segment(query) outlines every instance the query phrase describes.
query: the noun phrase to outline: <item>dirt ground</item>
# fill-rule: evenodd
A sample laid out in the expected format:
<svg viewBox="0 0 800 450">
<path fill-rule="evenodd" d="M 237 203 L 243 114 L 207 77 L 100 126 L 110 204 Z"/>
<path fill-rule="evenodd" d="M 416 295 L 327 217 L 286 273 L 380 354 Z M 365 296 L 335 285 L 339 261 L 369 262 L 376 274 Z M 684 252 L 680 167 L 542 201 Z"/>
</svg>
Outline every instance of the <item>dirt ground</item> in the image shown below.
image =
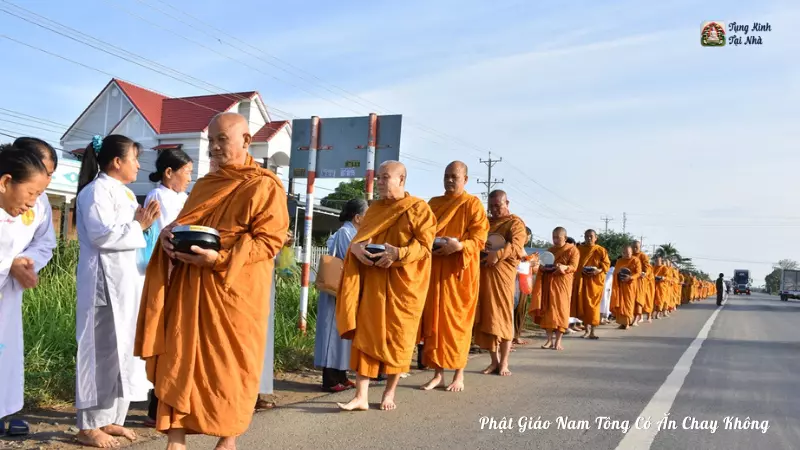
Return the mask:
<svg viewBox="0 0 800 450">
<path fill-rule="evenodd" d="M 0 449 L 42 450 L 83 449 L 91 448 L 78 444 L 74 437 L 78 432 L 75 421 L 75 409 L 71 407 L 60 409 L 40 409 L 28 410 L 13 417 L 25 419 L 30 424 L 31 432 L 29 436 L 22 438 L 0 438 Z M 322 376 L 319 370 L 307 370 L 303 371 L 279 373 L 275 375 L 273 395 L 261 395 L 260 399 L 275 405 L 263 410 L 258 410 L 254 414 L 267 413 L 273 409 L 327 395 L 321 388 Z M 125 426 L 135 431 L 138 436 L 137 442 L 146 441 L 159 438 L 161 435 L 152 428 L 146 427 L 144 423 L 147 417 L 147 403 L 132 403 Z M 523 331 L 523 338 L 528 340 L 528 345 L 532 345 L 531 340 L 543 336 L 543 332 L 538 329 Z M 119 438 L 122 448 L 134 444 L 124 438 Z M 412 373 L 416 373 L 416 350 L 412 365 Z M 477 356 L 481 352 L 473 348 L 470 358 Z"/>
</svg>

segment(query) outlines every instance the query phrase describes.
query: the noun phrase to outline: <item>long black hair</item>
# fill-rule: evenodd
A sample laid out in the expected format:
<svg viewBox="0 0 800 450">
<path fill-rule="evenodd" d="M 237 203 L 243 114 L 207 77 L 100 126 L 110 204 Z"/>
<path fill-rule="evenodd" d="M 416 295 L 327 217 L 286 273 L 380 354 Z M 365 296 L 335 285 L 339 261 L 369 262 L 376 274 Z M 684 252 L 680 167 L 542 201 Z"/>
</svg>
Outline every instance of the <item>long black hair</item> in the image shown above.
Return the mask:
<svg viewBox="0 0 800 450">
<path fill-rule="evenodd" d="M 132 149 L 138 155 L 141 148 L 140 144 L 125 136 L 121 135 L 110 135 L 102 139 L 102 143 L 96 151 L 95 146 L 95 141 L 100 144 L 99 139 L 95 138 L 86 148 L 83 154 L 81 166 L 79 174 L 77 193 L 80 193 L 83 188 L 95 179 L 100 171 L 105 172 L 115 158 L 124 159 Z"/>
<path fill-rule="evenodd" d="M 149 178 L 151 182 L 162 182 L 166 169 L 170 168 L 174 172 L 178 171 L 186 165 L 192 162 L 191 158 L 187 153 L 180 149 L 167 149 L 161 151 L 156 161 L 156 171 L 149 174 Z"/>
<path fill-rule="evenodd" d="M 54 170 L 57 168 L 58 162 L 58 157 L 56 151 L 50 144 L 43 140 L 35 137 L 19 137 L 14 141 L 13 146 L 20 149 L 36 153 L 42 160 L 49 159 L 53 162 Z"/>
<path fill-rule="evenodd" d="M 17 148 L 10 144 L 0 146 L 0 177 L 10 174 L 12 183 L 20 183 L 25 182 L 40 173 L 47 175 L 47 170 L 42 161 L 37 155 L 25 150 Z"/>
<path fill-rule="evenodd" d="M 356 215 L 364 215 L 368 207 L 367 201 L 361 198 L 354 198 L 347 201 L 342 210 L 338 219 L 342 222 L 352 221 Z"/>
</svg>

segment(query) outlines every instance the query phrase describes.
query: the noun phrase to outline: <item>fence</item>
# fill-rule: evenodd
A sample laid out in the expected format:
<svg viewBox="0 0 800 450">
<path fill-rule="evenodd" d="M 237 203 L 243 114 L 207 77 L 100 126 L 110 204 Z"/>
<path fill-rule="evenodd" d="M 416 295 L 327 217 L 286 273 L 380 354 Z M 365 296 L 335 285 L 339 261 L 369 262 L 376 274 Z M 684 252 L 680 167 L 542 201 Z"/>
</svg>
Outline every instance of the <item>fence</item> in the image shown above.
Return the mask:
<svg viewBox="0 0 800 450">
<path fill-rule="evenodd" d="M 327 247 L 315 246 L 311 246 L 311 269 L 316 270 L 321 256 L 327 253 Z M 300 262 L 303 260 L 302 247 L 296 246 L 294 249 L 297 261 Z"/>
</svg>

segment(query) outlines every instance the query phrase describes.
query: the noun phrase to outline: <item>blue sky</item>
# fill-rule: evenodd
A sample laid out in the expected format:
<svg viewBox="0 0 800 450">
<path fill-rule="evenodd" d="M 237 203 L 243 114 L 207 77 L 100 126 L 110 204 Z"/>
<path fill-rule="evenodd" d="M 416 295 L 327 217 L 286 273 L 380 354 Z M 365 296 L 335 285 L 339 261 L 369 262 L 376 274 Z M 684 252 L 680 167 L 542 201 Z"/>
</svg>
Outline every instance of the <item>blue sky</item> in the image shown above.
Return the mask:
<svg viewBox="0 0 800 450">
<path fill-rule="evenodd" d="M 800 260 L 800 213 L 798 206 L 800 155 L 797 151 L 800 96 L 799 46 L 793 33 L 800 9 L 790 1 L 669 2 L 613 1 L 538 2 L 526 1 L 408 1 L 290 2 L 231 0 L 226 2 L 173 0 L 171 9 L 159 0 L 90 0 L 72 3 L 53 0 L 12 0 L 25 8 L 213 85 L 204 89 L 167 77 L 51 33 L 0 11 L 0 35 L 10 36 L 171 96 L 201 95 L 218 88 L 228 91 L 259 90 L 277 117 L 344 116 L 391 112 L 405 115 L 401 151 L 409 169 L 409 192 L 425 198 L 440 194 L 442 168 L 454 158 L 470 165 L 470 193 L 485 189 L 474 181 L 487 175 L 478 158 L 503 156 L 492 175 L 504 179 L 514 213 L 520 214 L 536 235 L 546 237 L 555 226 L 564 225 L 574 237 L 588 227 L 603 229 L 602 215 L 613 216 L 610 228 L 621 229 L 623 212 L 628 212 L 627 230 L 644 237 L 645 248 L 670 241 L 711 274 L 750 267 L 758 284 L 770 270 L 769 263 L 785 257 Z M 7 69 L 0 72 L 0 107 L 69 125 L 108 81 L 108 76 L 41 53 L 0 37 L 0 53 Z M 703 49 L 699 44 L 700 24 L 708 20 L 743 23 L 770 22 L 773 31 L 761 34 L 763 45 Z M 0 115 L 0 127 L 57 140 L 63 131 L 53 126 L 49 132 L 7 122 L 12 118 Z M 187 13 L 250 44 L 249 48 L 197 23 Z M 19 11 L 0 1 L 0 8 Z"/>
</svg>

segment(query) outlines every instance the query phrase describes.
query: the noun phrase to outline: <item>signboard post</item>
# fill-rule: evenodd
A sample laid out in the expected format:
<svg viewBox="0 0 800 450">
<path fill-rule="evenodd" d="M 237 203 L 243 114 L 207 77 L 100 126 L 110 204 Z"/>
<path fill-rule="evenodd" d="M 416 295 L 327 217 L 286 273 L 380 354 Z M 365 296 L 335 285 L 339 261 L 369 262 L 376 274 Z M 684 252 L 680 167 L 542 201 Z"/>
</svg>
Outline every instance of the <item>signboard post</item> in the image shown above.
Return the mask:
<svg viewBox="0 0 800 450">
<path fill-rule="evenodd" d="M 305 334 L 309 292 L 312 232 L 314 203 L 314 183 L 319 178 L 342 178 L 351 179 L 364 178 L 367 201 L 373 200 L 373 188 L 376 163 L 399 159 L 400 138 L 402 115 L 379 116 L 373 113 L 368 116 L 324 119 L 314 116 L 310 119 L 294 119 L 292 125 L 292 143 L 290 161 L 290 178 L 307 178 L 306 211 L 304 227 L 300 308 L 299 329 Z M 366 136 L 368 145 L 363 145 Z M 376 152 L 381 149 L 380 155 Z"/>
<path fill-rule="evenodd" d="M 308 173 L 304 229 L 303 255 L 302 262 L 300 315 L 298 327 L 305 335 L 310 277 L 310 272 L 312 229 L 312 223 L 314 203 L 314 184 L 316 172 L 317 156 L 319 144 L 319 127 L 320 121 L 318 116 L 312 116 L 311 121 L 310 140 L 308 148 L 308 162 L 307 169 Z"/>
</svg>

